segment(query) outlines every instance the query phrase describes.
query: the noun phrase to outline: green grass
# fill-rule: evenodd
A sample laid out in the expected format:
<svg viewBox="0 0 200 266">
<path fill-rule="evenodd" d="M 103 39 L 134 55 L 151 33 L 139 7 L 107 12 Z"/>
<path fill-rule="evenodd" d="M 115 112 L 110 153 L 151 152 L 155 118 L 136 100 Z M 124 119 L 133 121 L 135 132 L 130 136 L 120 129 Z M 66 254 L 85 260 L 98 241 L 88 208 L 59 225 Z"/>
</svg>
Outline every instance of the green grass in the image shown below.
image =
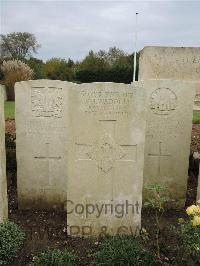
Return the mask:
<svg viewBox="0 0 200 266">
<path fill-rule="evenodd" d="M 8 118 L 15 118 L 15 104 L 16 103 L 12 102 L 7 101 L 6 103 L 5 101 L 5 117 Z M 193 116 L 193 123 L 200 123 L 200 112 L 196 111 L 194 111 Z"/>
<path fill-rule="evenodd" d="M 199 111 L 194 111 L 193 116 L 193 123 L 200 123 L 200 111 L 198 112 Z"/>
<path fill-rule="evenodd" d="M 16 103 L 7 101 L 6 103 L 5 101 L 5 118 L 15 118 L 15 104 Z"/>
</svg>

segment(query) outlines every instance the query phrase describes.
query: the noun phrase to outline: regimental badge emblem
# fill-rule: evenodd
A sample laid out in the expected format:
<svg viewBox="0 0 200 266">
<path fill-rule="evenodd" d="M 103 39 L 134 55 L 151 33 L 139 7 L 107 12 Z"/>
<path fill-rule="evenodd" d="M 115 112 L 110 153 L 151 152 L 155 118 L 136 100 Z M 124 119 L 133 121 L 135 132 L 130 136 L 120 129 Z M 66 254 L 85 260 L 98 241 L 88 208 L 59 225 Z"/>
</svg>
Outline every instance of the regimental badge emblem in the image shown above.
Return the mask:
<svg viewBox="0 0 200 266">
<path fill-rule="evenodd" d="M 153 92 L 150 99 L 150 108 L 155 114 L 160 115 L 167 115 L 171 112 L 177 108 L 177 97 L 175 93 L 175 92 L 168 88 L 159 88 L 154 91 Z"/>
<path fill-rule="evenodd" d="M 63 107 L 63 103 L 62 88 L 57 88 L 50 87 L 46 88 L 32 88 L 31 95 L 32 115 L 35 117 L 51 117 L 58 118 L 62 117 Z"/>
</svg>

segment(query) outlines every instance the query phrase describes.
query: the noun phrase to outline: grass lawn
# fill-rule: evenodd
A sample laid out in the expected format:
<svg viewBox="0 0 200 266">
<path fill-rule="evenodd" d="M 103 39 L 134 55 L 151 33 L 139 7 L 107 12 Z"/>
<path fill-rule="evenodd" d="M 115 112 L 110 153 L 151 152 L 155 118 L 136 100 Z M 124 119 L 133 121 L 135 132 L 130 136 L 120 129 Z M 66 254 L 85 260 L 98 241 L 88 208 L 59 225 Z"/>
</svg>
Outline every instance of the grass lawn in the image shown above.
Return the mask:
<svg viewBox="0 0 200 266">
<path fill-rule="evenodd" d="M 16 103 L 7 101 L 6 103 L 5 101 L 5 118 L 15 118 L 15 104 Z"/>
<path fill-rule="evenodd" d="M 5 102 L 5 117 L 8 118 L 14 118 L 15 116 L 15 103 L 13 102 Z M 194 111 L 193 116 L 193 123 L 200 123 L 200 112 L 196 111 Z"/>
<path fill-rule="evenodd" d="M 200 111 L 198 112 L 199 111 L 194 111 L 193 116 L 193 123 L 200 123 Z"/>
</svg>

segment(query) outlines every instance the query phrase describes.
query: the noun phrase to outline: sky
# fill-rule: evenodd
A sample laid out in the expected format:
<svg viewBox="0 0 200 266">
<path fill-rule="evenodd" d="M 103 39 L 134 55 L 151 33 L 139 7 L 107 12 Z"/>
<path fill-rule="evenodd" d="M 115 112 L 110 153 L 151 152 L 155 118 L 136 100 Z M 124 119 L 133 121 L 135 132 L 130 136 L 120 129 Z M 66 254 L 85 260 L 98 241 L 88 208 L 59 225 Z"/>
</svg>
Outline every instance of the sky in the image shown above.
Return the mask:
<svg viewBox="0 0 200 266">
<path fill-rule="evenodd" d="M 102 49 L 108 50 L 111 47 L 115 46 L 123 50 L 128 53 L 134 52 L 136 23 L 135 14 L 138 11 L 137 44 L 137 50 L 141 50 L 144 46 L 200 46 L 200 0 L 196 1 L 102 1 L 75 1 L 45 1 L 39 0 L 31 1 L 27 0 L 21 1 L 15 0 L 0 0 L 1 14 L 0 26 L 1 34 L 6 34 L 12 32 L 29 32 L 34 34 L 41 46 L 36 57 L 45 60 L 49 59 L 53 57 L 68 58 L 75 60 L 80 60 L 84 58 L 90 50 L 98 51 Z"/>
</svg>

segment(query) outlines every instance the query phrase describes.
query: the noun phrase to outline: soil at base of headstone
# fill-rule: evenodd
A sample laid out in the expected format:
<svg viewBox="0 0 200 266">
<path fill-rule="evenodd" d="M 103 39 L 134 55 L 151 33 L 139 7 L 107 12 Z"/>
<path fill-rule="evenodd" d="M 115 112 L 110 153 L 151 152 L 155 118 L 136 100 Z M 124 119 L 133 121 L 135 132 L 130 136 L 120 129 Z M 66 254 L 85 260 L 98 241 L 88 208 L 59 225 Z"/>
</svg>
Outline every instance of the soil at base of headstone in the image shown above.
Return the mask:
<svg viewBox="0 0 200 266">
<path fill-rule="evenodd" d="M 6 133 L 13 134 L 15 134 L 15 129 L 16 131 L 15 124 L 15 120 L 13 119 L 6 119 L 5 124 L 5 129 Z"/>
<path fill-rule="evenodd" d="M 20 225 L 26 233 L 27 238 L 21 250 L 13 262 L 10 266 L 28 265 L 32 260 L 33 257 L 46 250 L 49 248 L 57 248 L 62 249 L 66 248 L 75 252 L 79 259 L 78 265 L 90 265 L 92 261 L 92 256 L 98 249 L 101 239 L 81 238 L 74 238 L 67 235 L 66 213 L 57 211 L 43 211 L 25 210 L 27 211 L 18 210 L 17 203 L 16 167 L 15 158 L 15 121 L 10 119 L 6 121 L 7 154 L 9 161 L 7 159 L 7 173 L 8 183 L 9 205 L 9 219 Z M 170 235 L 168 226 L 177 224 L 178 218 L 185 217 L 185 210 L 167 210 L 163 216 L 161 225 L 162 229 L 160 239 L 164 257 L 172 257 L 176 256 L 176 252 L 174 248 L 178 243 L 178 239 Z M 142 226 L 149 232 L 153 232 L 155 229 L 155 225 L 154 214 L 148 210 L 143 210 L 142 215 Z M 187 206 L 195 202 L 197 182 L 197 177 L 191 175 L 188 179 Z M 200 124 L 194 124 L 192 134 L 191 150 L 200 152 Z M 155 239 L 151 238 L 151 241 L 148 241 L 148 247 L 150 250 L 155 249 Z"/>
<path fill-rule="evenodd" d="M 199 152 L 200 154 L 200 124 L 193 124 L 192 132 L 191 143 L 191 150 L 194 152 Z"/>
</svg>

